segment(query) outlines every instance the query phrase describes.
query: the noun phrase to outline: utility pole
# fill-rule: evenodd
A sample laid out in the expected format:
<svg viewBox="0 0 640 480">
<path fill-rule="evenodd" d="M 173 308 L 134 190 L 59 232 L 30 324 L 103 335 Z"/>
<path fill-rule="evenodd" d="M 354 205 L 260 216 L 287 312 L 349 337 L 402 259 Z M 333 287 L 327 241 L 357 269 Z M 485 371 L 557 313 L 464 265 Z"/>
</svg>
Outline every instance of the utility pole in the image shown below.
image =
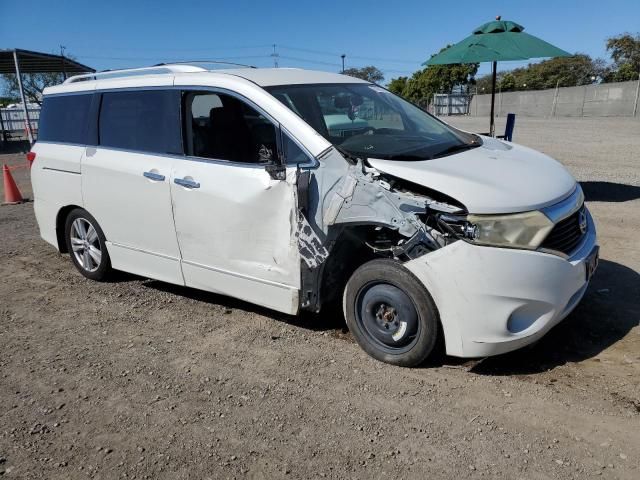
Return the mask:
<svg viewBox="0 0 640 480">
<path fill-rule="evenodd" d="M 62 45 L 60 45 L 60 55 L 62 58 L 61 63 L 62 61 L 62 66 L 63 80 L 65 80 L 67 79 L 66 70 L 66 65 L 64 53 L 66 47 Z"/>
<path fill-rule="evenodd" d="M 342 72 L 344 75 L 345 67 L 345 59 L 346 55 L 344 54 L 341 55 L 342 63 Z"/>
<path fill-rule="evenodd" d="M 635 117 L 638 110 L 638 104 L 640 96 L 640 73 L 639 71 L 638 80 L 638 81 L 636 89 L 634 105 L 633 110 L 633 117 Z"/>
<path fill-rule="evenodd" d="M 556 83 L 556 85 L 553 99 L 551 113 L 551 117 L 555 117 L 557 106 L 559 91 L 559 78 Z"/>
<path fill-rule="evenodd" d="M 478 94 L 478 88 L 476 83 L 476 89 L 474 99 L 473 99 L 475 103 L 475 115 L 477 118 L 478 114 L 478 105 L 479 101 Z"/>
<path fill-rule="evenodd" d="M 497 75 L 497 62 L 493 60 L 492 65 L 492 91 L 491 89 L 492 95 L 491 101 L 490 120 L 490 127 L 489 136 L 493 137 L 495 134 L 495 121 L 494 117 L 495 109 L 495 95 Z"/>
<path fill-rule="evenodd" d="M 25 125 L 28 138 L 30 145 L 33 145 L 34 141 L 33 135 L 31 127 L 31 122 L 29 116 L 28 107 L 25 93 L 22 81 L 22 74 L 20 70 L 20 66 L 18 57 L 16 49 L 15 51 L 14 49 L 13 54 L 16 76 L 20 93 L 25 119 Z"/>
<path fill-rule="evenodd" d="M 270 56 L 273 58 L 274 64 L 274 68 L 278 68 L 278 61 L 279 55 L 276 50 L 276 44 L 273 44 L 273 52 Z"/>
</svg>

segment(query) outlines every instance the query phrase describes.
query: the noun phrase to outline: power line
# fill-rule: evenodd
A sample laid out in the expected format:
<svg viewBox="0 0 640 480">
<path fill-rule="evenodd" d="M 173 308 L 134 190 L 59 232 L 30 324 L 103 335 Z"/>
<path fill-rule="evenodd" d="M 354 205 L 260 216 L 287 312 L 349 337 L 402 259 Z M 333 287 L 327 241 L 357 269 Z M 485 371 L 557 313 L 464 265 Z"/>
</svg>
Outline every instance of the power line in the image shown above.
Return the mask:
<svg viewBox="0 0 640 480">
<path fill-rule="evenodd" d="M 187 49 L 180 49 L 185 52 L 211 52 L 225 50 L 237 50 L 269 47 L 273 52 L 256 55 L 234 55 L 220 56 L 212 55 L 217 60 L 265 60 L 272 59 L 274 67 L 278 67 L 280 59 L 303 64 L 318 65 L 332 68 L 339 72 L 343 69 L 339 59 L 344 54 L 334 55 L 330 52 L 271 44 L 270 45 L 209 48 Z M 153 56 L 144 55 L 140 56 L 96 55 L 86 52 L 74 53 L 79 59 L 130 62 L 161 62 L 182 61 L 189 54 L 165 56 L 161 55 Z M 278 54 L 277 47 L 318 55 L 332 56 L 338 61 L 335 62 L 305 57 L 282 55 Z M 403 75 L 411 75 L 413 71 L 389 68 L 381 68 L 382 72 L 388 75 L 398 74 Z M 390 63 L 414 63 L 409 61 L 385 59 L 372 57 L 348 56 L 354 59 L 373 59 Z M 148 51 L 156 49 L 139 49 Z M 167 52 L 167 49 L 157 50 Z M 357 65 L 351 66 L 358 69 Z"/>
<path fill-rule="evenodd" d="M 320 65 L 334 67 L 339 71 L 341 71 L 341 64 L 303 58 L 280 55 L 279 58 L 292 61 L 304 63 Z M 413 71 L 381 68 L 380 70 L 385 74 L 390 73 L 401 74 L 406 75 L 410 75 L 414 73 Z M 363 68 L 358 66 L 353 66 L 349 68 Z"/>
<path fill-rule="evenodd" d="M 284 56 L 279 54 L 273 44 L 262 44 L 260 45 L 250 45 L 224 46 L 200 48 L 136 48 L 137 51 L 150 53 L 154 51 L 162 52 L 166 55 L 169 51 L 175 53 L 168 57 L 162 55 L 154 56 L 119 56 L 84 54 L 76 54 L 77 57 L 92 60 L 104 60 L 134 62 L 139 61 L 150 61 L 154 62 L 161 61 L 181 60 L 190 56 L 187 52 L 211 52 L 213 57 L 219 60 L 243 60 L 272 59 L 275 66 L 279 66 L 278 59 L 286 59 L 296 62 L 334 67 L 341 72 L 340 58 L 344 54 L 335 52 L 282 45 L 278 44 L 279 49 L 310 54 L 311 55 L 335 58 L 337 62 L 321 59 L 306 58 L 295 56 Z M 421 70 L 422 60 L 411 60 L 369 56 L 348 55 L 349 59 L 382 62 L 388 64 L 396 64 L 415 65 L 415 71 Z M 250 50 L 253 49 L 265 49 L 265 53 L 258 55 L 229 55 L 221 57 L 216 56 L 214 52 L 220 52 L 238 50 Z M 505 71 L 532 63 L 531 60 L 502 63 Z M 414 71 L 392 68 L 380 68 L 385 73 L 392 74 L 411 75 Z M 125 48 L 111 46 L 109 50 L 121 51 Z M 484 72 L 485 68 L 481 65 L 480 72 Z M 177 56 L 175 52 L 186 52 Z M 269 54 L 267 49 L 273 49 L 273 52 Z"/>
<path fill-rule="evenodd" d="M 298 57 L 285 56 L 281 55 L 280 58 L 295 61 L 306 63 L 321 65 L 330 66 L 338 68 L 342 66 L 338 63 L 326 62 L 324 61 L 307 59 Z"/>
<path fill-rule="evenodd" d="M 258 59 L 263 60 L 267 60 L 273 58 L 275 67 L 280 66 L 278 59 L 287 60 L 304 64 L 318 65 L 335 68 L 336 71 L 341 71 L 341 63 L 336 63 L 293 56 L 279 55 L 277 51 L 274 58 L 274 54 L 229 56 L 221 57 L 215 57 L 216 60 L 254 60 Z M 169 64 L 173 61 L 181 61 L 185 58 L 173 57 L 174 58 L 156 57 L 130 57 L 90 55 L 76 54 L 74 56 L 80 59 L 97 60 L 103 60 L 129 62 L 157 62 L 162 61 Z M 409 75 L 413 73 L 412 71 L 380 68 L 384 74 L 394 74 Z M 360 68 L 356 64 L 351 68 Z"/>
<path fill-rule="evenodd" d="M 133 61 L 156 61 L 163 58 L 162 56 L 150 57 L 120 57 L 102 56 L 98 56 L 78 54 L 74 54 L 75 57 L 84 59 L 105 60 Z M 217 60 L 259 59 L 268 58 L 268 55 L 249 55 L 247 56 L 238 56 L 216 57 Z M 166 62 L 175 61 L 180 61 L 180 59 L 173 57 L 175 58 L 166 61 Z"/>
<path fill-rule="evenodd" d="M 357 59 L 361 60 L 382 61 L 390 63 L 413 64 L 420 64 L 426 60 L 401 60 L 393 58 L 376 57 L 362 56 L 353 55 L 349 54 L 349 58 Z M 342 54 L 325 51 L 315 50 L 288 46 L 284 45 L 280 45 L 280 48 L 283 49 L 318 55 L 340 57 Z"/>
<path fill-rule="evenodd" d="M 161 52 L 173 51 L 178 52 L 197 52 L 218 51 L 239 50 L 262 49 L 272 48 L 272 44 L 263 44 L 259 45 L 233 46 L 219 46 L 195 48 L 181 48 L 167 47 L 163 48 L 145 47 L 136 47 L 135 51 L 150 52 L 156 51 Z M 132 49 L 128 47 L 114 47 L 108 46 L 109 50 L 118 51 L 131 51 Z"/>
</svg>

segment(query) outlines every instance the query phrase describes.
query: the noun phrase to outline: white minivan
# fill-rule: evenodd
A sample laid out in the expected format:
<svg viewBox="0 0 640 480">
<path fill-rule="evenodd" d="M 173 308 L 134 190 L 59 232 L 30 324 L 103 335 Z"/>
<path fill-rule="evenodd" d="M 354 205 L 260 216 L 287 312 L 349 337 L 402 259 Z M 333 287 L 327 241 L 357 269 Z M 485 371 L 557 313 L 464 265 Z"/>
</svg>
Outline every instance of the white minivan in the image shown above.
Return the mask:
<svg viewBox="0 0 640 480">
<path fill-rule="evenodd" d="M 448 354 L 461 357 L 479 357 L 507 352 L 536 341 L 574 309 L 583 296 L 599 259 L 595 228 L 579 185 L 563 166 L 546 155 L 512 143 L 457 130 L 376 84 L 337 74 L 288 68 L 271 69 L 237 68 L 213 71 L 195 65 L 173 65 L 78 76 L 45 90 L 32 173 L 35 211 L 42 238 L 70 256 L 77 269 L 88 279 L 104 280 L 112 269 L 231 296 L 289 314 L 341 303 L 349 329 L 362 348 L 376 359 L 402 366 L 416 366 L 427 358 L 441 335 Z"/>
</svg>

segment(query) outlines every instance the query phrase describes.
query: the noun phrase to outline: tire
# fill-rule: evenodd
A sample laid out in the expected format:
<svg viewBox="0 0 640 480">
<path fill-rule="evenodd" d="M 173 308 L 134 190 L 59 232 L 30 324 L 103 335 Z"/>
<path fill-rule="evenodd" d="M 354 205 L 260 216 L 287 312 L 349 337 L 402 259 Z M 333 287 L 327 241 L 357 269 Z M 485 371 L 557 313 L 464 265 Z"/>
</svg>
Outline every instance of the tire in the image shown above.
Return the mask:
<svg viewBox="0 0 640 480">
<path fill-rule="evenodd" d="M 437 309 L 426 287 L 410 272 L 396 261 L 385 259 L 376 259 L 363 264 L 353 274 L 347 283 L 343 297 L 343 307 L 347 325 L 361 348 L 374 358 L 383 362 L 404 367 L 413 367 L 422 364 L 433 351 L 438 337 L 439 321 Z"/>
<path fill-rule="evenodd" d="M 90 280 L 101 281 L 106 280 L 112 271 L 109 254 L 106 248 L 106 240 L 103 232 L 96 220 L 86 211 L 78 208 L 71 211 L 65 221 L 65 240 L 72 262 L 81 274 Z"/>
</svg>

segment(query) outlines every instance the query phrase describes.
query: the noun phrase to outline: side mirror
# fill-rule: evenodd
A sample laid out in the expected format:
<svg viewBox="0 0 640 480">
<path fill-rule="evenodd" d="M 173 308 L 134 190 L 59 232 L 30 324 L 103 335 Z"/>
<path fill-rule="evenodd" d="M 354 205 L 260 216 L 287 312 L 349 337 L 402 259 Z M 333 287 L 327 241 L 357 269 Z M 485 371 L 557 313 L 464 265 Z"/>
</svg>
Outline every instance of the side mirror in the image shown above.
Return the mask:
<svg viewBox="0 0 640 480">
<path fill-rule="evenodd" d="M 274 158 L 273 149 L 269 148 L 265 145 L 261 145 L 259 149 L 258 156 L 258 162 L 264 164 L 265 164 L 265 169 L 272 179 L 277 180 L 285 180 L 286 176 L 286 169 L 284 165 L 278 159 Z"/>
</svg>

